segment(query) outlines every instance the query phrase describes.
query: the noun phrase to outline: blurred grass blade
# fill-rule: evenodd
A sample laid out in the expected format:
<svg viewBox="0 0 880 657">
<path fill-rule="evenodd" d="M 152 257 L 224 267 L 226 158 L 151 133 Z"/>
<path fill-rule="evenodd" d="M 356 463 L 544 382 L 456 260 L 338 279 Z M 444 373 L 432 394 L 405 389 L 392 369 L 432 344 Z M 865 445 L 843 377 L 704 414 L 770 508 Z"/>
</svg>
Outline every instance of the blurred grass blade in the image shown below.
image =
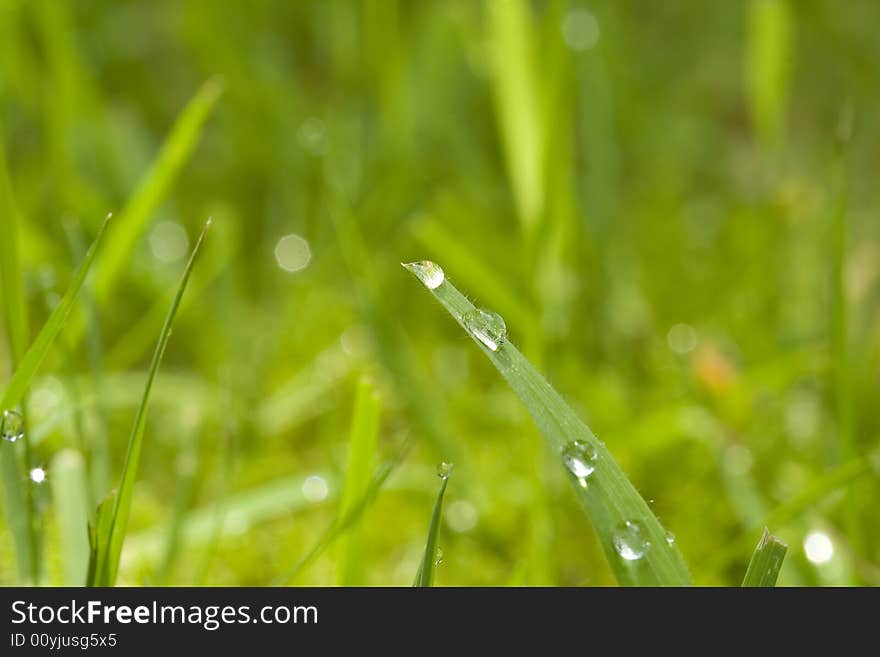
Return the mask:
<svg viewBox="0 0 880 657">
<path fill-rule="evenodd" d="M 348 460 L 344 488 L 340 504 L 339 514 L 343 517 L 355 507 L 358 501 L 368 490 L 376 456 L 379 425 L 380 404 L 373 387 L 367 379 L 361 379 L 358 383 L 351 426 Z M 365 564 L 363 538 L 360 523 L 356 523 L 340 540 L 337 582 L 341 586 L 359 586 L 364 584 L 364 568 Z"/>
<path fill-rule="evenodd" d="M 20 220 L 12 193 L 12 187 L 9 179 L 2 136 L 0 131 L 0 237 L 0 288 L 2 292 L 4 321 L 13 362 L 18 360 L 26 348 L 28 337 L 27 309 L 24 294 L 23 270 L 19 245 Z"/>
<path fill-rule="evenodd" d="M 451 468 L 445 464 L 441 465 L 445 469 L 441 475 L 441 483 L 433 509 L 426 542 L 423 558 L 413 584 L 414 587 L 432 587 L 436 566 L 439 560 L 438 548 L 437 544 L 442 515 L 442 505 L 451 472 Z"/>
<path fill-rule="evenodd" d="M 110 220 L 108 215 L 84 260 L 75 273 L 72 281 L 61 300 L 52 312 L 35 340 L 22 358 L 0 401 L 0 408 L 6 409 L 14 407 L 21 401 L 30 382 L 64 324 L 69 314 L 98 251 Z"/>
<path fill-rule="evenodd" d="M 675 586 L 689 585 L 690 579 L 684 562 L 676 546 L 667 542 L 666 532 L 644 500 L 629 481 L 606 448 L 523 355 L 509 341 L 503 341 L 493 352 L 467 328 L 465 317 L 476 310 L 472 303 L 445 278 L 430 291 L 468 333 L 505 378 L 524 404 L 552 449 L 560 453 L 578 443 L 595 453 L 594 468 L 588 479 L 580 480 L 569 471 L 569 477 L 584 509 L 591 521 L 620 585 Z M 634 534 L 643 547 L 641 557 L 626 559 L 618 553 L 615 543 L 620 541 L 622 533 Z M 418 275 L 413 265 L 405 266 Z"/>
<path fill-rule="evenodd" d="M 86 586 L 97 586 L 101 585 L 99 580 L 100 574 L 103 569 L 107 554 L 106 547 L 109 543 L 110 535 L 113 519 L 113 511 L 116 504 L 117 490 L 113 489 L 98 505 L 93 522 L 88 525 L 90 555 L 86 582 Z"/>
<path fill-rule="evenodd" d="M 750 0 L 749 13 L 748 38 L 746 56 L 746 72 L 749 108 L 757 135 L 765 145 L 773 145 L 782 134 L 791 67 L 792 48 L 791 44 L 792 18 L 788 0 Z"/>
<path fill-rule="evenodd" d="M 138 240 L 146 229 L 150 219 L 166 196 L 171 185 L 196 147 L 203 128 L 223 89 L 222 84 L 218 79 L 211 79 L 204 83 L 195 96 L 180 114 L 154 162 L 139 183 L 135 192 L 121 212 L 117 227 L 108 240 L 107 254 L 102 259 L 97 270 L 96 283 L 96 296 L 99 303 L 106 300 L 112 288 L 122 279 Z"/>
<path fill-rule="evenodd" d="M 37 576 L 33 545 L 33 539 L 25 487 L 27 483 L 23 474 L 25 469 L 21 466 L 14 444 L 0 440 L 0 473 L 2 473 L 4 498 L 4 508 L 13 543 L 20 578 L 36 583 Z"/>
<path fill-rule="evenodd" d="M 783 563 L 788 546 L 773 535 L 765 528 L 752 557 L 742 584 L 743 587 L 775 587 L 778 575 Z"/>
<path fill-rule="evenodd" d="M 138 409 L 127 449 L 117 501 L 115 505 L 109 534 L 106 545 L 102 548 L 103 554 L 99 554 L 100 567 L 97 573 L 97 581 L 100 585 L 111 586 L 115 583 L 130 511 L 134 486 L 143 444 L 146 416 L 153 384 L 166 347 L 171 334 L 171 329 L 194 265 L 211 223 L 210 219 L 206 224 L 195 246 L 185 269 L 159 338 L 149 371 L 142 399 Z"/>
<path fill-rule="evenodd" d="M 59 538 L 65 586 L 83 586 L 86 582 L 90 553 L 88 529 L 89 519 L 89 508 L 85 460 L 79 452 L 73 449 L 64 449 L 53 458 L 50 468 L 50 477 L 56 520 L 59 530 Z"/>
<path fill-rule="evenodd" d="M 328 527 L 309 551 L 286 573 L 275 581 L 274 585 L 278 586 L 285 585 L 305 569 L 341 536 L 357 523 L 365 512 L 371 505 L 389 477 L 402 460 L 408 450 L 408 444 L 405 444 L 386 462 L 378 468 L 366 490 L 346 514 L 337 516 L 336 520 Z"/>
<path fill-rule="evenodd" d="M 493 86 L 502 141 L 511 184 L 521 222 L 530 232 L 534 229 L 542 211 L 544 200 L 542 125 L 538 100 L 540 96 L 538 90 L 530 4 L 524 0 L 488 0 L 486 4 L 489 18 L 491 59 L 493 67 Z"/>
</svg>

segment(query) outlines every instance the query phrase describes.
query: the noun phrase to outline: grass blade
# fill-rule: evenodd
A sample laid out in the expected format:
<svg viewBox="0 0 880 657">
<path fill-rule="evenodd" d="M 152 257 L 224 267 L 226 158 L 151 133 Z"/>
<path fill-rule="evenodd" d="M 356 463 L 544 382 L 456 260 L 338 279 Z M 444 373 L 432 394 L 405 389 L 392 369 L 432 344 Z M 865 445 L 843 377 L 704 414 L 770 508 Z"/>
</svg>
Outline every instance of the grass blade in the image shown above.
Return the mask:
<svg viewBox="0 0 880 657">
<path fill-rule="evenodd" d="M 112 288 L 120 280 L 138 240 L 145 230 L 151 217 L 167 194 L 169 188 L 196 147 L 203 128 L 222 92 L 222 85 L 218 79 L 211 79 L 204 84 L 180 114 L 154 162 L 139 183 L 136 190 L 120 214 L 118 228 L 109 239 L 108 252 L 101 262 L 96 276 L 96 296 L 99 303 L 106 300 Z"/>
<path fill-rule="evenodd" d="M 23 271 L 19 246 L 19 218 L 12 193 L 2 141 L 2 133 L 0 133 L 0 236 L 0 290 L 2 290 L 3 308 L 10 349 L 14 362 L 20 357 L 26 348 L 28 327 L 26 304 L 24 297 Z"/>
<path fill-rule="evenodd" d="M 494 72 L 493 86 L 506 162 L 517 208 L 523 227 L 532 233 L 538 221 L 544 205 L 543 152 L 543 139 L 540 112 L 532 27 L 533 20 L 529 4 L 523 0 L 511 0 L 500 2 L 489 0 L 487 6 L 491 38 L 491 56 Z"/>
<path fill-rule="evenodd" d="M 438 285 L 436 278 L 430 282 L 431 292 L 470 335 L 500 372 L 525 405 L 543 435 L 553 449 L 560 453 L 578 443 L 595 453 L 594 468 L 585 487 L 573 473 L 569 477 L 584 509 L 591 521 L 618 581 L 621 585 L 672 586 L 689 585 L 690 579 L 684 562 L 676 546 L 667 542 L 666 532 L 643 498 L 638 493 L 605 447 L 531 364 L 510 342 L 505 342 L 492 351 L 468 329 L 465 318 L 476 311 L 475 306 L 444 277 Z M 638 532 L 638 540 L 648 545 L 642 557 L 629 560 L 621 556 L 615 547 L 615 540 L 620 540 L 621 532 L 634 532 Z M 404 266 L 421 279 L 424 273 L 416 263 Z"/>
<path fill-rule="evenodd" d="M 765 528 L 752 557 L 742 584 L 743 587 L 774 587 L 784 560 L 788 546 L 773 535 Z"/>
<path fill-rule="evenodd" d="M 442 464 L 445 469 L 441 475 L 441 483 L 433 509 L 424 552 L 421 564 L 414 580 L 413 587 L 432 587 L 437 563 L 439 561 L 437 543 L 442 515 L 442 505 L 451 472 L 449 466 Z"/>
<path fill-rule="evenodd" d="M 90 555 L 90 549 L 88 532 L 89 508 L 85 460 L 78 451 L 71 449 L 64 449 L 54 457 L 50 468 L 53 499 L 58 527 L 65 586 L 81 586 L 85 585 Z"/>
<path fill-rule="evenodd" d="M 402 460 L 408 449 L 408 444 L 405 445 L 385 463 L 379 467 L 366 490 L 346 514 L 341 515 L 329 526 L 310 550 L 286 573 L 273 583 L 277 586 L 286 585 L 316 559 L 341 536 L 357 523 L 364 513 L 371 505 L 389 477 Z"/>
<path fill-rule="evenodd" d="M 22 399 L 30 382 L 60 331 L 72 309 L 78 295 L 97 253 L 107 229 L 110 219 L 109 214 L 84 259 L 74 275 L 71 283 L 61 300 L 50 315 L 37 337 L 22 358 L 0 401 L 0 408 L 8 409 L 17 405 Z"/>
<path fill-rule="evenodd" d="M 98 579 L 106 557 L 106 547 L 109 542 L 113 519 L 113 513 L 117 498 L 117 491 L 115 488 L 100 502 L 96 510 L 94 521 L 89 524 L 89 536 L 90 556 L 86 582 L 88 586 L 95 586 L 99 584 Z"/>
<path fill-rule="evenodd" d="M 162 329 L 148 374 L 142 399 L 137 411 L 124 462 L 122 477 L 114 510 L 109 533 L 105 546 L 99 549 L 98 560 L 97 581 L 99 585 L 112 586 L 115 582 L 130 512 L 134 485 L 143 444 L 146 416 L 151 390 L 169 339 L 171 334 L 171 329 L 194 265 L 211 223 L 209 219 L 197 242 L 186 267 Z"/>
<path fill-rule="evenodd" d="M 380 405 L 372 385 L 365 378 L 358 383 L 350 432 L 350 442 L 347 469 L 339 513 L 343 517 L 355 507 L 359 498 L 368 490 L 376 456 L 379 425 Z M 337 581 L 340 586 L 359 586 L 364 584 L 364 554 L 363 537 L 359 524 L 353 527 L 340 539 L 338 571 Z"/>
<path fill-rule="evenodd" d="M 0 446 L 0 472 L 3 480 L 4 504 L 9 529 L 11 533 L 20 578 L 35 583 L 38 576 L 28 502 L 27 496 L 26 481 L 23 475 L 24 469 L 16 452 L 15 446 L 3 440 Z"/>
</svg>

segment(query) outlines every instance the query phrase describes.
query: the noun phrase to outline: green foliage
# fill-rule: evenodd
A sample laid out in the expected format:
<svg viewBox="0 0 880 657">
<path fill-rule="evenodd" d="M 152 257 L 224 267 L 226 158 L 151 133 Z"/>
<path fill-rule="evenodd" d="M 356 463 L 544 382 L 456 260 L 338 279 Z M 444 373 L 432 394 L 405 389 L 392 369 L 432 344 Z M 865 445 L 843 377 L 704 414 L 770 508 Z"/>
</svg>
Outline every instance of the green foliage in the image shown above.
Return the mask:
<svg viewBox="0 0 880 657">
<path fill-rule="evenodd" d="M 538 416 L 595 431 L 642 500 L 615 515 L 644 514 L 672 531 L 695 585 L 739 585 L 764 525 L 791 546 L 778 585 L 880 584 L 879 419 L 875 414 L 880 337 L 880 187 L 872 183 L 880 144 L 880 45 L 871 28 L 880 21 L 879 3 L 836 0 L 644 3 L 567 0 L 395 0 L 239 3 L 193 0 L 184 3 L 26 2 L 0 2 L 0 395 L 11 389 L 26 423 L 26 440 L 0 444 L 0 585 L 65 583 L 81 577 L 84 547 L 78 466 L 56 472 L 57 458 L 77 452 L 86 471 L 87 514 L 96 544 L 107 547 L 117 497 L 96 526 L 95 505 L 121 480 L 132 431 L 170 300 L 205 216 L 217 220 L 180 305 L 160 374 L 153 381 L 132 494 L 116 584 L 188 585 L 337 584 L 410 585 L 423 559 L 427 513 L 437 494 L 434 468 L 444 458 L 457 464 L 441 515 L 443 585 L 606 585 L 628 580 L 610 551 L 601 511 L 616 499 L 593 473 L 594 507 L 585 518 L 580 493 L 525 404 L 454 323 L 442 320 L 434 297 L 416 292 L 397 264 L 425 256 L 446 266 L 457 286 L 503 315 L 522 370 L 553 383 L 568 410 Z M 381 405 L 380 430 L 360 432 L 351 400 L 364 379 Z M 106 214 L 115 214 L 74 302 L 62 306 Z M 70 313 L 37 366 L 24 355 L 60 308 Z M 811 562 L 803 541 L 820 530 L 834 546 L 828 562 Z M 404 442 L 412 447 L 377 489 L 385 458 Z M 675 552 L 653 534 L 650 543 L 680 575 Z M 49 473 L 42 486 L 27 478 L 36 466 Z"/>
<path fill-rule="evenodd" d="M 788 546 L 773 535 L 765 528 L 749 564 L 742 586 L 747 587 L 774 587 L 783 563 Z"/>
</svg>

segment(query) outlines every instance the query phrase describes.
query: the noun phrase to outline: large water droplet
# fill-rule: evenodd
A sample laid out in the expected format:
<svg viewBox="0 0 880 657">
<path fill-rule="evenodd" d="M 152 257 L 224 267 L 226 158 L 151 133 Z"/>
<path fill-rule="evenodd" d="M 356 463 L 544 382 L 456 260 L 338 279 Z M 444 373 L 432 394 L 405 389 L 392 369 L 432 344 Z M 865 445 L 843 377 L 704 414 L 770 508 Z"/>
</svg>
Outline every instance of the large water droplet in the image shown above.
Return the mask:
<svg viewBox="0 0 880 657">
<path fill-rule="evenodd" d="M 675 544 L 676 540 L 674 534 L 670 531 L 666 531 L 665 537 L 667 544 L 671 546 Z"/>
<path fill-rule="evenodd" d="M 435 565 L 438 566 L 443 562 L 443 553 L 442 549 L 438 546 L 436 549 L 435 558 Z"/>
<path fill-rule="evenodd" d="M 565 447 L 562 451 L 563 462 L 566 468 L 576 477 L 583 488 L 587 488 L 587 478 L 592 475 L 595 469 L 597 461 L 597 452 L 594 446 L 588 443 L 578 441 L 574 441 Z"/>
<path fill-rule="evenodd" d="M 24 422 L 20 413 L 10 410 L 4 410 L 2 416 L 2 421 L 0 421 L 0 437 L 10 442 L 14 442 L 24 437 Z"/>
<path fill-rule="evenodd" d="M 404 267 L 418 277 L 428 289 L 433 290 L 440 286 L 445 280 L 445 275 L 443 269 L 436 263 L 426 260 L 407 263 L 401 263 Z"/>
<path fill-rule="evenodd" d="M 627 561 L 636 561 L 642 558 L 650 547 L 650 543 L 647 539 L 644 531 L 641 525 L 638 521 L 628 521 L 618 526 L 613 535 L 613 545 L 615 550 L 621 558 Z"/>
<path fill-rule="evenodd" d="M 452 469 L 452 464 L 445 462 L 441 462 L 437 467 L 437 474 L 440 479 L 445 480 L 448 478 Z"/>
<path fill-rule="evenodd" d="M 29 477 L 32 482 L 36 484 L 43 484 L 46 480 L 47 474 L 45 470 L 41 467 L 37 467 L 32 469 L 29 473 Z"/>
<path fill-rule="evenodd" d="M 465 314 L 463 321 L 468 331 L 484 345 L 493 352 L 498 350 L 506 340 L 507 334 L 506 324 L 501 316 L 494 312 L 482 309 L 475 309 Z"/>
</svg>

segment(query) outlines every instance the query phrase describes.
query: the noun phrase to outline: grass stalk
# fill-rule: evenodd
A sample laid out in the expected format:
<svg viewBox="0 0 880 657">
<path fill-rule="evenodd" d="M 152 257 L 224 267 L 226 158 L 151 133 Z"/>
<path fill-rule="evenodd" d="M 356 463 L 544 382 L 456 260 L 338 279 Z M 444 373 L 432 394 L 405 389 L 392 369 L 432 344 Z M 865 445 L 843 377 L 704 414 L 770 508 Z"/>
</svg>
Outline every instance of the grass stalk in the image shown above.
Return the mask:
<svg viewBox="0 0 880 657">
<path fill-rule="evenodd" d="M 129 440 L 122 472 L 122 476 L 107 535 L 98 537 L 106 540 L 103 544 L 99 543 L 94 585 L 113 586 L 116 580 L 132 502 L 133 491 L 143 444 L 147 411 L 153 384 L 170 337 L 172 326 L 194 265 L 211 223 L 209 219 L 196 243 L 183 274 L 160 335 L 149 370 L 145 387 Z"/>
<path fill-rule="evenodd" d="M 769 529 L 765 528 L 752 556 L 742 586 L 747 587 L 775 587 L 787 550 L 788 546 L 770 533 Z"/>
<path fill-rule="evenodd" d="M 647 504 L 629 481 L 606 448 L 512 343 L 505 339 L 493 350 L 469 328 L 469 319 L 477 309 L 446 277 L 438 285 L 428 286 L 432 293 L 472 338 L 504 377 L 526 407 L 551 448 L 560 454 L 560 462 L 564 461 L 568 450 L 579 448 L 590 454 L 593 470 L 585 477 L 579 477 L 567 467 L 575 491 L 597 534 L 613 571 L 621 585 L 689 585 L 690 579 L 686 566 L 675 544 L 667 541 L 667 533 Z M 621 544 L 628 541 L 638 542 L 637 558 Z"/>
</svg>

